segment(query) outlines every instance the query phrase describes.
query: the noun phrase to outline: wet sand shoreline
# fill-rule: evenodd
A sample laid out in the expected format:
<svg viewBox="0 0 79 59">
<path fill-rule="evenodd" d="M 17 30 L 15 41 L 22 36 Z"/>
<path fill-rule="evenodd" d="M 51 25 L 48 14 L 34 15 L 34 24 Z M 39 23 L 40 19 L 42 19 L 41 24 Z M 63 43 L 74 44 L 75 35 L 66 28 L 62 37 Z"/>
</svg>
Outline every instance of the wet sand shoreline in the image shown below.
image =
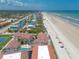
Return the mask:
<svg viewBox="0 0 79 59">
<path fill-rule="evenodd" d="M 79 50 L 79 28 L 75 26 L 68 22 L 62 21 L 66 19 L 63 18 L 55 15 L 52 15 L 48 14 L 48 15 L 51 19 L 52 24 L 53 23 L 62 31 L 63 35 L 66 35 L 64 36 L 68 38 L 68 40 L 71 40 L 69 41 L 77 47 L 75 48 L 78 48 Z"/>
</svg>

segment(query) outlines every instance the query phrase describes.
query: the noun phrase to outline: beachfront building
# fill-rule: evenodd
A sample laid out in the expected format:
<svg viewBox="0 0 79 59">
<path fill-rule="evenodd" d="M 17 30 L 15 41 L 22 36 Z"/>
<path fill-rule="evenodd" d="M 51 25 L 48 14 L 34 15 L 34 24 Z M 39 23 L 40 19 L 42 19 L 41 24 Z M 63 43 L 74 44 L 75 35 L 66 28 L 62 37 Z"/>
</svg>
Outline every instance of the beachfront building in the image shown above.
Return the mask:
<svg viewBox="0 0 79 59">
<path fill-rule="evenodd" d="M 15 22 L 19 19 L 16 19 L 10 18 L 11 23 L 12 22 Z"/>
<path fill-rule="evenodd" d="M 12 27 L 11 25 L 9 29 L 8 27 L 8 31 L 11 32 L 17 32 L 19 29 L 18 25 L 12 25 Z"/>
<path fill-rule="evenodd" d="M 37 37 L 40 38 L 47 38 L 47 34 L 46 33 L 40 32 Z"/>
<path fill-rule="evenodd" d="M 29 52 L 27 51 L 20 51 L 15 53 L 5 54 L 1 57 L 3 58 L 0 58 L 1 59 L 30 59 L 28 58 L 29 56 L 28 57 Z"/>
<path fill-rule="evenodd" d="M 47 39 L 43 39 L 39 38 L 35 40 L 34 43 L 34 44 L 43 45 L 47 45 L 48 44 L 48 40 Z"/>
<path fill-rule="evenodd" d="M 36 22 L 36 19 L 32 19 L 32 22 Z"/>
<path fill-rule="evenodd" d="M 49 38 L 46 36 L 48 35 L 42 32 L 40 32 L 37 36 L 37 38 L 34 42 L 34 44 L 43 45 L 47 45 L 48 43 Z"/>
<path fill-rule="evenodd" d="M 25 19 L 26 23 L 27 22 L 31 21 L 29 20 L 29 16 L 27 15 Z"/>
<path fill-rule="evenodd" d="M 30 21 L 32 20 L 33 16 L 33 14 L 29 14 L 28 17 Z"/>
<path fill-rule="evenodd" d="M 30 54 L 29 56 L 30 51 L 18 51 L 18 52 L 6 54 L 2 53 L 0 53 L 0 59 L 30 59 Z"/>
<path fill-rule="evenodd" d="M 43 17 L 41 13 L 41 12 L 37 13 L 36 14 L 36 18 L 39 20 L 41 20 Z"/>
<path fill-rule="evenodd" d="M 0 59 L 2 59 L 3 55 L 3 53 L 4 52 L 0 51 Z"/>
<path fill-rule="evenodd" d="M 19 49 L 21 51 L 31 51 L 32 50 L 32 46 L 28 44 L 23 44 L 25 45 L 21 45 Z"/>
<path fill-rule="evenodd" d="M 20 46 L 20 43 L 16 40 L 15 39 L 11 41 L 11 43 L 10 41 L 6 47 L 5 45 L 5 48 L 3 50 L 4 54 L 14 53 L 15 52 L 20 51 L 18 50 Z"/>
<path fill-rule="evenodd" d="M 8 42 L 8 43 L 5 47 L 2 52 L 4 53 L 1 53 L 0 51 L 0 59 L 30 59 L 31 57 L 30 53 L 31 54 L 32 53 L 31 50 L 31 45 L 27 44 L 26 40 L 27 41 L 28 40 L 32 40 L 32 35 L 23 33 L 16 33 L 15 35 L 17 39 L 21 39 L 21 43 L 24 42 L 24 44 L 20 44 L 20 41 L 19 41 L 15 39 L 11 40 L 13 41 Z M 26 45 L 25 43 L 26 41 Z"/>
<path fill-rule="evenodd" d="M 19 22 L 18 25 L 21 29 L 25 24 L 27 22 L 24 20 L 23 20 Z"/>
<path fill-rule="evenodd" d="M 20 42 L 22 44 L 31 44 L 33 39 L 33 36 L 31 34 L 21 33 L 16 33 L 15 36 L 16 40 Z"/>
<path fill-rule="evenodd" d="M 35 22 L 31 21 L 28 25 L 27 28 L 35 28 L 36 27 Z"/>
<path fill-rule="evenodd" d="M 34 47 L 33 45 L 32 52 L 32 59 L 56 59 L 56 54 L 55 56 L 54 50 L 51 45 L 42 45 L 44 46 L 35 45 Z"/>
<path fill-rule="evenodd" d="M 31 51 L 32 46 L 31 46 L 34 39 L 32 35 L 31 34 L 21 33 L 17 33 L 16 32 L 15 37 L 18 42 L 20 42 L 21 45 L 20 46 L 19 50 L 22 51 Z"/>
</svg>

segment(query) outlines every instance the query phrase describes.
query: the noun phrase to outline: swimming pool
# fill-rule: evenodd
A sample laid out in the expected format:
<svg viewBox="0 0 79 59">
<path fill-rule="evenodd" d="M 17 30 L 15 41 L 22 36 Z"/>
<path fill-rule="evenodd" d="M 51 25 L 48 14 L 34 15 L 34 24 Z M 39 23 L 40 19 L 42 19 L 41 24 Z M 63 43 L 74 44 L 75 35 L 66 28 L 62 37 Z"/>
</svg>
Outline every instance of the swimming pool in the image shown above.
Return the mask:
<svg viewBox="0 0 79 59">
<path fill-rule="evenodd" d="M 12 38 L 12 36 L 10 35 L 6 35 L 2 34 L 1 36 L 0 34 L 0 51 Z"/>
<path fill-rule="evenodd" d="M 9 38 L 7 37 L 0 37 L 0 43 L 1 43 L 7 40 Z"/>
<path fill-rule="evenodd" d="M 23 51 L 27 51 L 31 49 L 29 48 L 19 48 L 19 50 Z"/>
</svg>

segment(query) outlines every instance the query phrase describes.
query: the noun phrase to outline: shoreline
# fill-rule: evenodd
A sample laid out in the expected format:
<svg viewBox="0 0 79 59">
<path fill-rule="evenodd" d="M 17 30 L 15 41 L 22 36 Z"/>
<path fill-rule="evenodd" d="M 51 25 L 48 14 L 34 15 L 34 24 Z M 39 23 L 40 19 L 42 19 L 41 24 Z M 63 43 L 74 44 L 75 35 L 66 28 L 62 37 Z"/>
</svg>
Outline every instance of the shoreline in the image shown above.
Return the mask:
<svg viewBox="0 0 79 59">
<path fill-rule="evenodd" d="M 76 41 L 78 37 L 78 35 L 79 33 L 76 34 L 76 30 L 74 30 L 76 27 L 74 27 L 69 24 L 65 22 L 64 22 L 61 20 L 62 18 L 59 17 L 57 16 L 53 16 L 47 13 L 43 13 L 43 17 L 45 20 L 44 20 L 44 25 L 46 28 L 50 36 L 52 39 L 51 38 L 52 42 L 53 42 L 55 49 L 58 55 L 58 57 L 59 59 L 74 59 L 76 57 L 76 59 L 79 59 L 79 43 L 78 43 L 79 41 Z M 58 42 L 62 42 L 62 46 L 64 46 L 64 48 L 62 48 L 60 47 L 61 45 Z M 77 35 L 77 38 L 75 38 L 74 36 Z M 74 38 L 76 39 L 74 42 Z M 75 33 L 75 34 L 72 34 L 72 33 Z M 75 43 L 77 42 L 78 44 Z M 79 28 L 77 30 L 78 30 Z M 59 37 L 57 38 L 57 37 Z M 74 31 L 73 30 L 74 30 Z M 73 31 L 73 32 L 72 32 Z M 78 32 L 78 31 L 77 31 Z M 72 39 L 71 39 L 72 38 Z M 60 53 L 61 52 L 61 53 Z"/>
<path fill-rule="evenodd" d="M 55 15 L 62 18 L 61 20 L 65 22 L 70 23 L 70 24 L 79 28 L 79 24 L 77 23 L 75 23 L 79 20 L 76 20 L 76 19 L 69 16 L 65 17 L 67 16 L 61 16 Z M 62 20 L 62 19 L 66 19 L 67 20 Z M 71 17 L 69 18 L 66 17 Z M 76 22 L 74 22 L 75 20 Z M 71 20 L 73 21 L 70 21 Z"/>
<path fill-rule="evenodd" d="M 75 23 L 78 21 L 79 21 L 79 20 L 70 16 L 63 16 L 59 14 L 52 14 L 48 13 L 51 15 L 57 16 L 63 19 L 60 19 L 65 22 L 70 23 L 70 24 L 79 28 L 79 23 Z M 73 21 L 77 20 L 76 21 L 76 22 Z M 67 20 L 62 20 L 65 19 Z"/>
<path fill-rule="evenodd" d="M 70 40 L 72 44 L 73 43 L 76 47 L 77 48 L 79 49 L 79 36 L 78 38 L 79 32 L 79 28 L 70 23 L 71 22 L 64 21 L 62 21 L 66 19 L 63 18 L 58 16 L 54 16 L 53 14 L 53 16 L 49 14 L 47 15 L 52 19 L 51 22 L 53 23 L 61 30 L 65 37 L 66 36 L 69 40 L 69 42 Z"/>
</svg>

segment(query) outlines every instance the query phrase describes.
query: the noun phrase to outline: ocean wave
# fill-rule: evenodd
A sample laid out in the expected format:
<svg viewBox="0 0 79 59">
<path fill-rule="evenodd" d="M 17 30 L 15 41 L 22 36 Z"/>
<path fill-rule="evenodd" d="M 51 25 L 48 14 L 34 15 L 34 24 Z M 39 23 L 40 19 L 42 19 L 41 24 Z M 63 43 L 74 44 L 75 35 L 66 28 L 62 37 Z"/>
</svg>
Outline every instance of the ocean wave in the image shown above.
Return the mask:
<svg viewBox="0 0 79 59">
<path fill-rule="evenodd" d="M 79 19 L 77 19 L 71 16 L 66 16 L 65 14 L 65 16 L 61 14 L 55 13 L 54 14 L 67 20 L 74 23 L 79 24 Z"/>
<path fill-rule="evenodd" d="M 69 19 L 73 19 L 74 20 L 79 21 L 79 19 L 74 18 L 70 16 L 63 16 L 69 18 Z"/>
</svg>

